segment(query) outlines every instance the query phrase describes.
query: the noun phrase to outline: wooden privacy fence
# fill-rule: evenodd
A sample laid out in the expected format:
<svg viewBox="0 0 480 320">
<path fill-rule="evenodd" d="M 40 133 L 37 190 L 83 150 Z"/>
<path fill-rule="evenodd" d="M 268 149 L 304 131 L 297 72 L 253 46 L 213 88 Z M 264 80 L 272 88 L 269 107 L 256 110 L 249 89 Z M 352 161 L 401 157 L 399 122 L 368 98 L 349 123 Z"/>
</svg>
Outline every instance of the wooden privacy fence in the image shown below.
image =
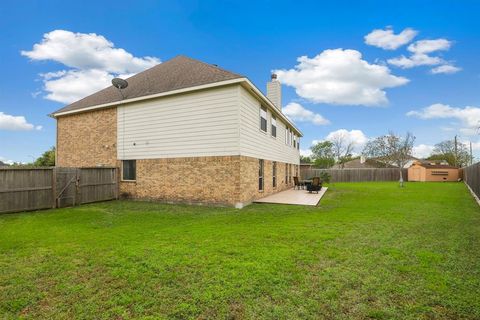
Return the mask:
<svg viewBox="0 0 480 320">
<path fill-rule="evenodd" d="M 331 182 L 357 182 L 380 181 L 398 181 L 400 177 L 398 168 L 379 168 L 357 169 L 325 169 L 305 168 L 301 168 L 300 174 L 302 179 L 308 179 L 315 176 L 319 176 L 323 172 L 327 172 L 331 177 Z M 404 182 L 408 180 L 408 169 L 402 169 Z"/>
<path fill-rule="evenodd" d="M 476 163 L 476 164 L 471 165 L 462 169 L 463 173 L 463 178 L 465 182 L 477 196 L 478 197 L 480 197 L 480 163 Z"/>
<path fill-rule="evenodd" d="M 117 199 L 119 194 L 118 185 L 118 177 L 117 168 L 111 167 L 77 168 L 66 168 L 56 167 L 54 168 L 10 168 L 0 169 L 0 213 L 13 212 L 72 206 L 86 203 Z"/>
</svg>

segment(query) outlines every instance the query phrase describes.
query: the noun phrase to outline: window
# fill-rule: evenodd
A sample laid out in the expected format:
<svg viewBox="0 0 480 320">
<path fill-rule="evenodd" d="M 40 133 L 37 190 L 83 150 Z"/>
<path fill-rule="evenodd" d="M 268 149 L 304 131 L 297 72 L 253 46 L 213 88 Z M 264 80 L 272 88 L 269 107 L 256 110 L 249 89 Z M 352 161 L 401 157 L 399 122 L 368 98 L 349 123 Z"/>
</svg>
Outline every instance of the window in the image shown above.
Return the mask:
<svg viewBox="0 0 480 320">
<path fill-rule="evenodd" d="M 259 162 L 259 181 L 258 179 L 259 185 L 259 191 L 263 191 L 264 189 L 264 160 L 260 159 Z"/>
<path fill-rule="evenodd" d="M 298 138 L 297 145 L 297 150 L 300 150 L 300 138 Z"/>
<path fill-rule="evenodd" d="M 293 135 L 293 147 L 296 148 L 296 137 L 297 136 Z"/>
<path fill-rule="evenodd" d="M 285 184 L 288 184 L 288 164 L 285 164 Z"/>
<path fill-rule="evenodd" d="M 293 174 L 292 170 L 292 166 L 290 163 L 289 168 L 289 181 L 290 185 L 292 181 L 292 172 Z"/>
<path fill-rule="evenodd" d="M 267 132 L 267 110 L 266 108 L 262 106 L 260 109 L 260 127 L 262 131 Z"/>
<path fill-rule="evenodd" d="M 436 171 L 432 170 L 432 175 L 444 175 L 448 176 L 448 171 Z"/>
<path fill-rule="evenodd" d="M 276 128 L 277 130 L 276 123 L 276 119 L 272 114 L 271 123 L 271 133 L 272 137 L 276 137 Z"/>
<path fill-rule="evenodd" d="M 122 163 L 122 180 L 131 181 L 135 181 L 136 179 L 136 160 L 123 160 Z"/>
<path fill-rule="evenodd" d="M 288 145 L 288 141 L 289 131 L 287 127 L 286 126 L 285 133 L 285 144 Z"/>
<path fill-rule="evenodd" d="M 277 186 L 277 162 L 273 162 L 272 169 L 272 182 L 273 188 L 276 188 Z"/>
</svg>

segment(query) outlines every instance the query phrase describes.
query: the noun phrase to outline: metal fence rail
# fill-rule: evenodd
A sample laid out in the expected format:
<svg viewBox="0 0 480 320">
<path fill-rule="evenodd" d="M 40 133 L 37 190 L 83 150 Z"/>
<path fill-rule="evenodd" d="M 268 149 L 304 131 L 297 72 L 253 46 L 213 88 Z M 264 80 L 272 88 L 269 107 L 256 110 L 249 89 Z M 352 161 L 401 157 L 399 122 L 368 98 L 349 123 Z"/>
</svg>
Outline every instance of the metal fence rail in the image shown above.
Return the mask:
<svg viewBox="0 0 480 320">
<path fill-rule="evenodd" d="M 463 178 L 465 182 L 477 196 L 478 197 L 480 197 L 480 163 L 477 163 L 463 168 Z"/>
<path fill-rule="evenodd" d="M 0 213 L 14 212 L 72 206 L 87 203 L 109 200 L 118 198 L 118 177 L 117 168 L 111 167 L 79 168 L 71 168 L 52 167 L 48 168 L 0 168 Z"/>
<path fill-rule="evenodd" d="M 302 179 L 308 179 L 315 176 L 319 176 L 323 172 L 327 172 L 331 177 L 331 182 L 357 182 L 380 181 L 398 181 L 400 177 L 399 170 L 395 168 L 379 168 L 357 169 L 325 169 L 305 168 L 301 168 L 300 174 Z M 402 169 L 402 172 L 404 181 L 408 181 L 408 169 Z"/>
</svg>

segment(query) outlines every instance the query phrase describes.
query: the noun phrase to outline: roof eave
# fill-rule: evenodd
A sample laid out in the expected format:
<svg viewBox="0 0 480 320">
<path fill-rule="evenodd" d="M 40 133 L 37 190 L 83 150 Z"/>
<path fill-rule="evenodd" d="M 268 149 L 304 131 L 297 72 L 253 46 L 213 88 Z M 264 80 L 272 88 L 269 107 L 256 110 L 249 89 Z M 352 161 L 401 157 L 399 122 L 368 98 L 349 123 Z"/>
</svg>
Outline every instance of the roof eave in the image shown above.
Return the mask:
<svg viewBox="0 0 480 320">
<path fill-rule="evenodd" d="M 258 97 L 265 103 L 273 110 L 275 111 L 278 116 L 279 116 L 291 126 L 296 132 L 299 136 L 299 137 L 303 137 L 303 133 L 299 130 L 293 122 L 280 111 L 278 109 L 261 91 L 247 78 L 243 78 L 245 79 L 245 81 Z"/>
<path fill-rule="evenodd" d="M 186 92 L 194 91 L 216 87 L 221 86 L 238 83 L 245 81 L 245 78 L 237 78 L 234 79 L 206 84 L 193 87 L 189 87 L 170 91 L 149 95 L 128 99 L 113 102 L 97 105 L 82 108 L 78 109 L 61 112 L 55 112 L 50 115 L 56 119 L 57 117 L 77 113 L 93 110 L 126 104 L 134 102 L 152 99 L 167 96 L 178 94 Z"/>
</svg>

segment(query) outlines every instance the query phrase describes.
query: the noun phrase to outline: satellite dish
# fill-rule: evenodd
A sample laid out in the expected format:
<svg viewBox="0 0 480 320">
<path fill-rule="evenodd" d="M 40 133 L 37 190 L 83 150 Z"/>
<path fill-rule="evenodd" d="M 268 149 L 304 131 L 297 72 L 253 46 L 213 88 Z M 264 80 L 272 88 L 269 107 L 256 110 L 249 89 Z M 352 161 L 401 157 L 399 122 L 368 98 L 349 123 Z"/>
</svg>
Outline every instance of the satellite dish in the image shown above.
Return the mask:
<svg viewBox="0 0 480 320">
<path fill-rule="evenodd" d="M 120 93 L 122 97 L 123 100 L 125 97 L 123 94 L 122 89 L 124 89 L 128 87 L 128 83 L 126 80 L 119 78 L 113 78 L 112 81 L 112 85 L 117 88 Z"/>
<path fill-rule="evenodd" d="M 113 78 L 112 81 L 112 85 L 118 89 L 124 89 L 128 87 L 128 82 L 126 80 L 119 78 Z"/>
</svg>

